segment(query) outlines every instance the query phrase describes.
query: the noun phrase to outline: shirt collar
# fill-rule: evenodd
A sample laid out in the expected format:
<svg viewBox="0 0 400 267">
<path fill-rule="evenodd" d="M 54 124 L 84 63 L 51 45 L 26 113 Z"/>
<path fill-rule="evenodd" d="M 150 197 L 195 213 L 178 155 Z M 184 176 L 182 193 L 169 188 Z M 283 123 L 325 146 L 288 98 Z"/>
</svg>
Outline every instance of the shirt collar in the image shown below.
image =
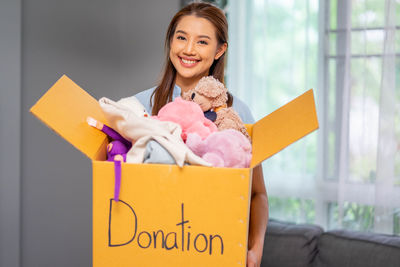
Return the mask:
<svg viewBox="0 0 400 267">
<path fill-rule="evenodd" d="M 181 88 L 177 85 L 175 84 L 173 92 L 173 99 L 171 100 L 175 100 L 176 97 L 180 97 L 181 95 Z"/>
</svg>

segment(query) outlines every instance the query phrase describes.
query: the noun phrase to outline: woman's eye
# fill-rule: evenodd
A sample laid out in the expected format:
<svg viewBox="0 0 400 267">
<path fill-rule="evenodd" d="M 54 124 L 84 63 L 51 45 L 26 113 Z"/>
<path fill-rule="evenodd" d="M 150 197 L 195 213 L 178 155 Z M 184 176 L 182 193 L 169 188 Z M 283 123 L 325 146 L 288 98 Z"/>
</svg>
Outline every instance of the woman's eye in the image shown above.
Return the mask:
<svg viewBox="0 0 400 267">
<path fill-rule="evenodd" d="M 180 40 L 185 40 L 185 37 L 181 36 L 177 36 L 177 39 Z"/>
<path fill-rule="evenodd" d="M 201 44 L 206 45 L 208 44 L 206 41 L 202 40 L 198 42 Z"/>
</svg>

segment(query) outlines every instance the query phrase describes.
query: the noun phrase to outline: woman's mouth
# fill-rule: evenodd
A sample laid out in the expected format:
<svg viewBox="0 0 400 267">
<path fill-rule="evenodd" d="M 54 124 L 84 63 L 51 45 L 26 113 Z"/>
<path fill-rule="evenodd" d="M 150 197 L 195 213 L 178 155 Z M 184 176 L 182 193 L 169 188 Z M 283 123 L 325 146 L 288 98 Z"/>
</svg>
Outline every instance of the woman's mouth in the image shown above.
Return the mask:
<svg viewBox="0 0 400 267">
<path fill-rule="evenodd" d="M 190 67 L 188 68 L 195 66 L 199 61 L 199 60 L 183 58 L 179 57 L 180 61 L 181 64 L 185 67 Z"/>
</svg>

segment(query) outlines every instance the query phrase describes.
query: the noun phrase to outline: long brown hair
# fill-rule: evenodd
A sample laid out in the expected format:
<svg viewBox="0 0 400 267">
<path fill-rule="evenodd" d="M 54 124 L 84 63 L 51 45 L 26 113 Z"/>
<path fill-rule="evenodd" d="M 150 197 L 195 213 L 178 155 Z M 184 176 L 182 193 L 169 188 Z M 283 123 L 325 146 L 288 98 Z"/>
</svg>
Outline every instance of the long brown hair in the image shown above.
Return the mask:
<svg viewBox="0 0 400 267">
<path fill-rule="evenodd" d="M 176 70 L 171 61 L 169 55 L 171 41 L 176 29 L 178 23 L 183 16 L 192 15 L 201 18 L 205 18 L 215 26 L 219 46 L 228 42 L 228 24 L 225 16 L 221 9 L 211 4 L 207 3 L 196 3 L 191 3 L 180 10 L 172 19 L 167 30 L 165 42 L 164 46 L 165 48 L 166 57 L 163 75 L 160 83 L 154 91 L 151 97 L 155 101 L 152 104 L 152 114 L 157 115 L 158 111 L 166 104 L 172 100 L 173 91 L 176 77 Z M 224 81 L 225 52 L 220 58 L 214 61 L 209 70 L 209 74 L 223 83 Z M 232 106 L 232 97 L 228 92 L 228 106 Z"/>
</svg>

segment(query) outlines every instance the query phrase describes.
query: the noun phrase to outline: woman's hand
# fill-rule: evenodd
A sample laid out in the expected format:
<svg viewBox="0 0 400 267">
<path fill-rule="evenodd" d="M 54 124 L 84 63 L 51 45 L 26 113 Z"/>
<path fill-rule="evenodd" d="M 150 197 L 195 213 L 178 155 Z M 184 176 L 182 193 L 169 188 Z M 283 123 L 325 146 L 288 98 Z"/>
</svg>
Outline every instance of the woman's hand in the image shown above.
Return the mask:
<svg viewBox="0 0 400 267">
<path fill-rule="evenodd" d="M 249 250 L 247 256 L 247 267 L 260 267 L 260 261 L 259 263 L 255 252 L 251 250 Z"/>
</svg>

